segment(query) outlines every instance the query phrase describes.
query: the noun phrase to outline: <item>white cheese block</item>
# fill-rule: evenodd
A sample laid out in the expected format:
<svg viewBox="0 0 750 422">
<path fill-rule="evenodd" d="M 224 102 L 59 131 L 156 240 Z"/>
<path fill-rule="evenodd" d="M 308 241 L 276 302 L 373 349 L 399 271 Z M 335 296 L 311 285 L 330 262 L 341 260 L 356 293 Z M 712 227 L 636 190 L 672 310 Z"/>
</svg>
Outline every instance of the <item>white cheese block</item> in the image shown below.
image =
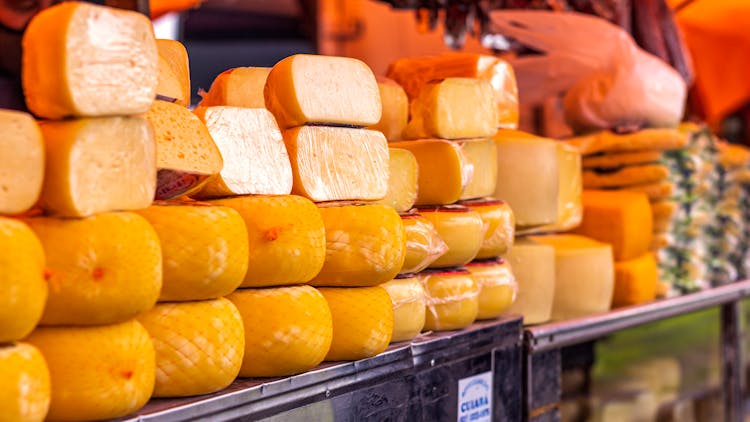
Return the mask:
<svg viewBox="0 0 750 422">
<path fill-rule="evenodd" d="M 508 309 L 508 313 L 519 314 L 524 317 L 524 324 L 535 324 L 547 322 L 551 317 L 556 288 L 555 279 L 555 250 L 552 246 L 536 242 L 526 238 L 518 238 L 509 254 L 506 256 L 512 268 L 518 284 L 518 293 L 515 303 Z"/>
</svg>

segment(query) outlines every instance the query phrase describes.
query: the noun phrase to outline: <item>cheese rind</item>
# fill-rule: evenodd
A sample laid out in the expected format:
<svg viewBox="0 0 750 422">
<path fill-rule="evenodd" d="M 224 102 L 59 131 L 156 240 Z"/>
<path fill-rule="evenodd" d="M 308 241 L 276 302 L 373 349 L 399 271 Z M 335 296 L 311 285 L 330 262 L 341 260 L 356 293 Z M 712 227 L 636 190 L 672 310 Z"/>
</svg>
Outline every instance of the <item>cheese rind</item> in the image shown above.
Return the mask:
<svg viewBox="0 0 750 422">
<path fill-rule="evenodd" d="M 2 382 L 0 389 L 0 413 L 5 421 L 17 421 L 40 422 L 45 420 L 50 404 L 50 375 L 45 361 L 40 351 L 28 343 L 15 343 L 7 345 L 0 346 L 0 378 Z"/>
<path fill-rule="evenodd" d="M 508 313 L 518 314 L 524 316 L 524 324 L 536 324 L 549 321 L 551 317 L 556 288 L 555 277 L 555 250 L 552 246 L 535 242 L 527 238 L 518 238 L 510 252 L 506 257 L 512 268 L 518 284 L 518 295 L 514 304 L 508 309 Z"/>
<path fill-rule="evenodd" d="M 110 211 L 122 211 L 146 208 L 152 203 L 156 188 L 156 149 L 152 129 L 146 120 L 140 118 L 120 117 L 105 118 L 90 118 L 60 121 L 45 121 L 40 126 L 46 143 L 46 159 L 44 183 L 40 201 L 43 208 L 52 214 L 65 217 L 83 217 Z"/>
<path fill-rule="evenodd" d="M 426 270 L 418 275 L 425 291 L 426 315 L 424 330 L 438 331 L 455 330 L 463 328 L 473 323 L 478 315 L 479 305 L 478 299 L 479 287 L 473 276 L 464 268 L 449 270 Z"/>
<path fill-rule="evenodd" d="M 497 258 L 483 261 L 474 261 L 466 265 L 466 269 L 470 272 L 476 281 L 479 289 L 478 300 L 478 309 L 477 320 L 491 319 L 498 317 L 512 305 L 516 298 L 518 290 L 518 286 L 509 263 L 505 260 L 501 258 Z"/>
<path fill-rule="evenodd" d="M 419 172 L 417 160 L 413 154 L 407 150 L 396 148 L 389 148 L 389 171 L 388 188 L 386 196 L 377 203 L 391 206 L 397 212 L 402 213 L 411 209 L 416 202 L 418 189 L 418 176 Z"/>
<path fill-rule="evenodd" d="M 285 129 L 311 123 L 335 124 L 357 126 L 367 126 L 375 124 L 380 120 L 382 108 L 377 83 L 372 71 L 364 62 L 352 58 L 329 56 L 298 54 L 283 59 L 273 67 L 268 75 L 264 92 L 266 107 L 273 113 L 281 128 Z"/>
<path fill-rule="evenodd" d="M 515 218 L 513 212 L 508 204 L 502 201 L 491 198 L 484 198 L 470 201 L 462 201 L 460 205 L 466 206 L 480 214 L 485 230 L 484 239 L 475 259 L 485 259 L 497 257 L 507 254 L 513 244 L 515 231 Z"/>
<path fill-rule="evenodd" d="M 198 198 L 208 198 L 250 194 L 259 195 L 288 195 L 292 189 L 292 170 L 282 136 L 271 113 L 267 110 L 262 108 L 255 109 L 217 106 L 218 107 L 199 108 L 196 113 L 206 125 L 224 159 L 224 164 L 219 174 L 209 180 L 203 188 L 194 196 Z"/>
<path fill-rule="evenodd" d="M 471 139 L 473 140 L 458 141 L 457 143 L 468 165 L 472 166 L 472 176 L 470 181 L 465 187 L 460 197 L 462 200 L 479 198 L 492 195 L 495 191 L 497 183 L 497 148 L 495 142 L 491 139 Z"/>
<path fill-rule="evenodd" d="M 401 216 L 404 228 L 405 236 L 405 248 L 406 250 L 404 263 L 399 273 L 404 274 L 418 273 L 426 268 L 441 256 L 447 252 L 448 246 L 442 239 L 432 223 L 424 217 L 416 213 L 406 214 Z"/>
<path fill-rule="evenodd" d="M 186 107 L 190 106 L 191 100 L 191 95 L 188 54 L 183 44 L 178 41 L 166 39 L 158 39 L 156 41 L 159 57 L 158 65 L 159 73 L 158 84 L 156 94 L 175 99 L 176 104 Z"/>
<path fill-rule="evenodd" d="M 370 130 L 338 127 L 304 126 L 284 131 L 283 136 L 291 163 L 294 180 L 292 193 L 304 196 L 316 202 L 348 200 L 381 200 L 386 196 L 388 188 L 389 160 L 388 144 L 382 133 Z"/>
<path fill-rule="evenodd" d="M 425 294 L 424 289 L 419 279 L 416 275 L 411 275 L 407 277 L 395 279 L 381 285 L 388 293 L 391 299 L 393 307 L 394 321 L 393 335 L 390 342 L 406 341 L 410 340 L 417 336 L 423 329 L 425 322 L 426 313 L 425 306 Z"/>
<path fill-rule="evenodd" d="M 203 107 L 220 106 L 226 106 L 252 108 L 265 108 L 264 90 L 267 78 L 271 68 L 265 67 L 237 67 L 225 71 L 220 74 L 214 79 L 208 92 L 202 95 L 202 100 L 199 105 Z"/>
<path fill-rule="evenodd" d="M 151 22 L 147 17 L 139 13 L 78 2 L 65 2 L 43 10 L 32 19 L 24 33 L 22 77 L 27 106 L 37 116 L 50 119 L 58 119 L 69 116 L 106 116 L 139 114 L 146 112 L 155 98 L 158 81 L 158 53 Z"/>
<path fill-rule="evenodd" d="M 433 224 L 440 237 L 448 245 L 448 250 L 431 264 L 428 268 L 444 268 L 464 265 L 474 259 L 479 251 L 484 240 L 485 226 L 479 213 L 467 207 L 456 205 L 447 206 L 419 208 L 419 213 Z"/>
<path fill-rule="evenodd" d="M 3 159 L 3 164 L 0 168 L 0 214 L 18 214 L 26 211 L 34 205 L 39 197 L 42 188 L 45 156 L 44 143 L 38 126 L 34 119 L 27 113 L 7 110 L 0 110 L 0 128 L 2 128 L 3 140 L 0 144 L 0 155 Z"/>
<path fill-rule="evenodd" d="M 612 307 L 618 307 L 634 305 L 645 303 L 652 301 L 656 298 L 657 287 L 658 283 L 658 271 L 656 261 L 652 253 L 647 253 L 630 260 L 615 262 L 615 284 L 612 302 Z"/>
<path fill-rule="evenodd" d="M 388 141 L 397 141 L 402 139 L 403 133 L 408 121 L 409 107 L 409 100 L 403 88 L 397 83 L 390 79 L 382 77 L 377 77 L 378 86 L 382 105 L 382 112 L 380 121 L 376 124 L 368 128 L 382 132 Z"/>
</svg>

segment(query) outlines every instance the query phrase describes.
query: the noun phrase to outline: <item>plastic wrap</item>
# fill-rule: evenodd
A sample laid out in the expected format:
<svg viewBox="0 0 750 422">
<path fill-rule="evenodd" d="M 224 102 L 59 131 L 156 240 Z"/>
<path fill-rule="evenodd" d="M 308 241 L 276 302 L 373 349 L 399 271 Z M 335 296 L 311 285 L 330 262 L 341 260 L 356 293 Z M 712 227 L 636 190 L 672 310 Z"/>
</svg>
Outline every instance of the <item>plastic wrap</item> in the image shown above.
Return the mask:
<svg viewBox="0 0 750 422">
<path fill-rule="evenodd" d="M 432 207 L 418 207 L 419 213 L 433 224 L 439 235 L 448 247 L 447 251 L 431 264 L 428 268 L 444 268 L 464 265 L 474 259 L 479 251 L 484 240 L 485 230 L 484 224 L 479 213 L 467 207 L 459 205 L 447 205 Z"/>
<path fill-rule="evenodd" d="M 477 317 L 478 320 L 496 318 L 504 312 L 515 302 L 518 290 L 518 285 L 513 274 L 510 264 L 505 260 L 501 258 L 469 262 L 466 267 L 476 280 L 479 288 L 479 309 Z"/>
<path fill-rule="evenodd" d="M 514 246 L 506 257 L 512 268 L 518 284 L 518 294 L 516 300 L 507 312 L 524 316 L 524 324 L 535 324 L 547 322 L 551 317 L 552 307 L 556 288 L 555 273 L 555 251 L 552 246 L 541 244 L 525 238 L 518 238 Z"/>
<path fill-rule="evenodd" d="M 404 264 L 399 273 L 416 273 L 425 269 L 437 259 L 448 251 L 448 246 L 440 236 L 432 223 L 422 216 L 416 213 L 406 214 L 401 216 L 404 228 L 405 236 L 406 240 L 405 245 L 406 250 Z"/>
<path fill-rule="evenodd" d="M 479 213 L 482 220 L 485 232 L 484 238 L 481 248 L 474 259 L 485 259 L 497 257 L 507 254 L 513 244 L 515 233 L 515 218 L 513 212 L 508 204 L 500 200 L 492 198 L 483 198 L 478 200 L 463 201 L 459 204 L 466 206 Z"/>
<path fill-rule="evenodd" d="M 190 106 L 191 100 L 191 91 L 189 69 L 189 61 L 187 52 L 184 46 L 178 41 L 166 39 L 159 39 L 156 41 L 159 56 L 158 65 L 159 76 L 156 90 L 157 96 L 168 97 L 172 98 L 179 105 L 186 107 Z"/>
<path fill-rule="evenodd" d="M 376 124 L 368 128 L 370 129 L 380 131 L 384 134 L 388 141 L 396 141 L 401 140 L 408 121 L 409 109 L 409 100 L 403 88 L 396 82 L 391 79 L 383 77 L 376 77 L 378 84 L 382 106 L 382 113 L 380 121 Z"/>
<path fill-rule="evenodd" d="M 419 170 L 417 161 L 415 157 L 410 151 L 398 148 L 389 148 L 389 173 L 387 194 L 379 203 L 390 206 L 400 213 L 406 212 L 411 209 L 416 201 L 418 192 L 418 178 Z"/>
<path fill-rule="evenodd" d="M 492 195 L 495 191 L 497 183 L 497 148 L 495 142 L 491 139 L 471 139 L 473 140 L 458 141 L 457 144 L 460 149 L 465 161 L 472 168 L 472 174 L 459 199 L 473 199 Z"/>
<path fill-rule="evenodd" d="M 389 150 L 387 141 L 382 133 L 370 130 L 339 127 L 311 126 L 301 126 L 282 132 L 291 163 L 294 180 L 292 192 L 306 197 L 316 202 L 346 200 L 381 200 L 386 196 L 388 188 L 389 160 Z"/>
<path fill-rule="evenodd" d="M 208 92 L 202 94 L 202 100 L 198 105 L 203 107 L 220 106 L 227 106 L 253 108 L 265 108 L 264 90 L 267 77 L 271 69 L 266 67 L 239 67 L 237 68 L 229 69 L 221 73 L 214 79 Z"/>
<path fill-rule="evenodd" d="M 615 262 L 615 282 L 612 300 L 612 307 L 618 307 L 636 305 L 653 301 L 656 297 L 658 278 L 657 264 L 653 254 L 649 252 L 637 258 L 629 260 Z"/>
<path fill-rule="evenodd" d="M 26 113 L 7 110 L 0 110 L 0 125 L 3 129 L 3 141 L 0 145 L 0 154 L 3 158 L 3 170 L 0 174 L 0 186 L 4 186 L 0 191 L 0 214 L 16 214 L 25 212 L 34 206 L 38 199 L 42 187 L 44 176 L 45 155 L 44 142 L 39 128 L 32 116 Z"/>
<path fill-rule="evenodd" d="M 445 270 L 427 270 L 419 274 L 419 278 L 424 288 L 425 293 L 426 315 L 425 330 L 439 331 L 454 330 L 460 329 L 473 323 L 478 315 L 479 307 L 479 287 L 476 281 L 469 271 L 464 268 L 456 268 Z"/>
<path fill-rule="evenodd" d="M 421 332 L 424 326 L 426 317 L 425 296 L 424 288 L 416 274 L 398 278 L 380 285 L 388 292 L 391 299 L 393 307 L 394 323 L 393 335 L 390 341 L 394 342 L 411 340 Z"/>
</svg>

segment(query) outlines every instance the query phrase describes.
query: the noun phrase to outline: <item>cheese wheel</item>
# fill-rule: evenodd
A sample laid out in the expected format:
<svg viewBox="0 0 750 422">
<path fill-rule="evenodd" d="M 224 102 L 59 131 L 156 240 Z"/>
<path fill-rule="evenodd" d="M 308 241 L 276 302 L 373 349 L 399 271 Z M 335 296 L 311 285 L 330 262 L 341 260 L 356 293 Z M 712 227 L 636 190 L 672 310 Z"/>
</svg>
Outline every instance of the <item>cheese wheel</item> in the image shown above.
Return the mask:
<svg viewBox="0 0 750 422">
<path fill-rule="evenodd" d="M 448 246 L 448 250 L 431 264 L 428 268 L 444 268 L 464 265 L 474 259 L 480 249 L 484 239 L 485 229 L 483 222 L 479 213 L 467 207 L 458 205 L 435 207 L 419 207 L 419 213 L 433 224 L 440 237 Z"/>
<path fill-rule="evenodd" d="M 251 108 L 265 108 L 264 90 L 267 78 L 271 68 L 265 67 L 237 67 L 225 71 L 220 74 L 214 79 L 208 92 L 202 95 L 202 100 L 199 105 L 200 107 L 223 106 L 227 106 Z"/>
<path fill-rule="evenodd" d="M 267 78 L 264 94 L 266 106 L 275 116 L 282 129 L 313 123 L 365 126 L 376 124 L 381 118 L 381 103 L 377 82 L 370 68 L 363 62 L 354 58 L 299 54 L 285 58 L 278 62 L 271 70 Z"/>
<path fill-rule="evenodd" d="M 407 124 L 409 109 L 409 102 L 406 94 L 404 90 L 399 84 L 392 80 L 384 77 L 376 77 L 378 85 L 382 106 L 382 111 L 380 121 L 376 124 L 368 128 L 382 132 L 388 141 L 396 141 L 402 139 L 403 132 Z"/>
<path fill-rule="evenodd" d="M 507 254 L 513 244 L 515 229 L 515 218 L 513 212 L 508 204 L 502 201 L 492 198 L 484 198 L 476 200 L 462 201 L 460 204 L 469 208 L 479 213 L 485 228 L 484 239 L 475 259 L 485 259 L 492 258 Z"/>
<path fill-rule="evenodd" d="M 220 152 L 204 123 L 196 116 L 183 106 L 163 101 L 155 101 L 145 117 L 153 127 L 156 141 L 157 159 L 156 164 L 158 168 L 157 181 L 156 199 L 169 199 L 189 195 L 197 191 L 208 181 L 209 177 L 219 173 L 223 167 L 224 161 Z"/>
<path fill-rule="evenodd" d="M 49 297 L 40 323 L 46 325 L 97 325 L 121 322 L 151 308 L 158 298 L 162 282 L 162 259 L 158 235 L 144 218 L 132 213 L 107 213 L 83 219 L 32 218 L 26 221 L 43 245 L 47 260 L 47 280 L 49 284 Z"/>
<path fill-rule="evenodd" d="M 497 131 L 497 111 L 494 101 L 494 94 L 491 86 L 487 81 L 470 78 L 447 78 L 440 81 L 427 82 L 420 90 L 418 96 L 410 102 L 410 120 L 403 134 L 405 139 L 439 138 L 446 139 L 481 138 L 492 137 Z"/>
<path fill-rule="evenodd" d="M 45 156 L 44 143 L 38 126 L 34 119 L 27 113 L 0 109 L 0 129 L 3 134 L 3 140 L 0 144 L 0 155 L 3 159 L 3 164 L 0 168 L 0 214 L 18 214 L 26 211 L 37 202 L 42 188 Z"/>
<path fill-rule="evenodd" d="M 326 255 L 324 264 L 320 272 L 309 283 L 314 286 L 352 287 L 359 286 L 374 286 L 392 279 L 396 276 L 403 265 L 405 256 L 405 236 L 402 220 L 391 207 L 376 205 L 352 205 L 321 207 L 320 212 L 324 222 L 326 238 Z"/>
<path fill-rule="evenodd" d="M 400 213 L 410 210 L 414 205 L 416 201 L 418 189 L 418 174 L 419 172 L 417 160 L 411 152 L 407 150 L 396 148 L 389 148 L 389 174 L 387 194 L 383 199 L 376 202 L 390 206 Z"/>
<path fill-rule="evenodd" d="M 65 2 L 43 10 L 34 16 L 24 32 L 22 78 L 27 107 L 37 116 L 50 119 L 57 119 L 68 116 L 106 116 L 146 113 L 155 97 L 158 80 L 158 55 L 151 22 L 147 17 L 139 13 L 78 2 Z"/>
<path fill-rule="evenodd" d="M 151 310 L 139 316 L 138 320 L 148 332 L 154 345 L 156 364 L 156 376 L 153 397 L 174 397 L 207 394 L 224 388 L 231 384 L 238 375 L 243 358 L 245 345 L 242 319 L 236 307 L 228 299 L 220 298 L 215 300 L 175 303 L 159 303 Z"/>
<path fill-rule="evenodd" d="M 306 197 L 316 202 L 347 200 L 379 200 L 385 197 L 388 189 L 389 159 L 388 144 L 382 133 L 370 130 L 339 127 L 304 126 L 284 131 L 283 135 L 291 163 L 294 179 L 292 192 Z"/>
<path fill-rule="evenodd" d="M 657 263 L 652 253 L 646 253 L 641 256 L 631 260 L 615 262 L 615 283 L 612 301 L 612 306 L 617 307 L 635 305 L 649 302 L 655 300 L 658 282 Z"/>
<path fill-rule="evenodd" d="M 0 346 L 0 413 L 4 421 L 15 422 L 40 422 L 45 420 L 50 403 L 50 377 L 46 362 L 39 350 L 29 344 L 23 343 L 12 344 Z"/>
<path fill-rule="evenodd" d="M 209 201 L 213 204 L 232 208 L 239 212 L 244 220 L 249 240 L 249 263 L 242 287 L 260 287 L 296 284 L 308 282 L 320 272 L 326 256 L 326 240 L 323 220 L 317 207 L 307 199 L 298 196 L 289 195 L 274 197 L 239 197 Z"/>
<path fill-rule="evenodd" d="M 555 250 L 552 246 L 539 243 L 527 238 L 518 238 L 514 246 L 506 257 L 512 268 L 518 284 L 518 295 L 513 305 L 508 309 L 508 313 L 523 315 L 524 324 L 537 324 L 549 321 L 551 316 L 556 287 L 555 282 Z"/>
<path fill-rule="evenodd" d="M 505 312 L 514 302 L 516 298 L 518 290 L 518 286 L 509 263 L 505 260 L 501 258 L 488 259 L 490 260 L 473 261 L 466 266 L 467 270 L 471 273 L 477 282 L 479 289 L 478 299 L 479 305 L 479 310 L 476 318 L 480 320 L 496 318 Z"/>
<path fill-rule="evenodd" d="M 219 206 L 171 205 L 156 205 L 137 212 L 152 225 L 159 237 L 163 260 L 163 281 L 159 301 L 182 301 L 214 299 L 228 294 L 235 290 L 243 281 L 248 268 L 249 250 L 247 231 L 243 220 L 239 213 L 232 208 Z"/>
<path fill-rule="evenodd" d="M 210 198 L 249 194 L 286 195 L 292 191 L 292 172 L 287 152 L 281 134 L 271 113 L 263 108 L 255 109 L 217 106 L 196 109 L 196 113 L 204 122 L 224 158 L 224 165 L 219 174 L 211 179 L 194 197 L 199 198 Z"/>
<path fill-rule="evenodd" d="M 188 53 L 182 43 L 178 41 L 167 39 L 157 39 L 156 44 L 159 57 L 158 64 L 159 76 L 156 91 L 157 95 L 173 99 L 176 104 L 186 107 L 190 106 L 191 100 L 191 94 Z"/>
<path fill-rule="evenodd" d="M 456 141 L 466 162 L 472 169 L 472 176 L 469 182 L 463 190 L 460 199 L 473 199 L 491 195 L 495 192 L 497 181 L 497 148 L 495 142 L 491 139 L 468 139 L 470 140 Z"/>
<path fill-rule="evenodd" d="M 448 251 L 448 245 L 441 238 L 434 226 L 429 220 L 417 213 L 405 214 L 401 216 L 405 234 L 405 248 L 406 250 L 404 263 L 399 273 L 416 273 L 425 269 L 437 259 Z"/>
<path fill-rule="evenodd" d="M 394 317 L 392 304 L 388 292 L 380 286 L 372 287 L 336 288 L 322 288 L 318 289 L 325 299 L 330 309 L 333 323 L 333 336 L 330 349 L 325 357 L 325 361 L 333 361 L 356 360 L 372 357 L 385 351 L 392 338 L 394 323 Z"/>
<path fill-rule="evenodd" d="M 317 290 L 309 286 L 294 286 L 289 287 L 254 289 L 240 289 L 227 297 L 237 308 L 241 315 L 245 331 L 245 348 L 242 366 L 239 374 L 243 377 L 263 377 L 286 376 L 297 374 L 310 370 L 322 362 L 331 345 L 333 330 L 331 312 L 325 299 Z"/>
<path fill-rule="evenodd" d="M 381 285 L 388 293 L 392 301 L 394 320 L 393 334 L 390 342 L 408 341 L 418 336 L 424 327 L 426 315 L 425 302 L 425 294 L 424 289 L 418 277 L 412 274 L 392 280 Z"/>
<path fill-rule="evenodd" d="M 444 331 L 461 329 L 473 323 L 478 315 L 479 305 L 478 299 L 479 287 L 473 276 L 464 268 L 445 270 L 427 270 L 420 273 L 419 277 L 425 291 L 426 318 L 424 329 L 431 331 Z"/>
<path fill-rule="evenodd" d="M 91 327 L 40 327 L 33 332 L 27 341 L 40 350 L 46 361 L 50 372 L 51 388 L 51 401 L 48 416 L 49 420 L 71 421 L 111 419 L 128 415 L 145 405 L 153 391 L 155 379 L 155 355 L 153 345 L 148 333 L 137 321 L 131 320 L 120 324 Z"/>
<path fill-rule="evenodd" d="M 45 258 L 43 249 L 41 244 L 31 229 L 22 222 L 0 217 L 0 285 L 4 291 L 0 298 L 0 344 L 22 339 L 30 333 L 39 321 L 42 315 L 48 295 L 48 286 L 44 279 L 45 265 Z"/>
</svg>

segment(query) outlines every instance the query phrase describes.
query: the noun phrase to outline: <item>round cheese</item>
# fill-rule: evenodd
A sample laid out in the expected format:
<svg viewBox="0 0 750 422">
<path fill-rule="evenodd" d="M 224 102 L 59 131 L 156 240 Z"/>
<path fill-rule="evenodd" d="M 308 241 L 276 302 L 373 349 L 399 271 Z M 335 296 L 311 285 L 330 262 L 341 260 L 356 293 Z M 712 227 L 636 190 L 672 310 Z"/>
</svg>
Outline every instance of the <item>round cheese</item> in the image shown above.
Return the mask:
<svg viewBox="0 0 750 422">
<path fill-rule="evenodd" d="M 425 322 L 425 295 L 423 286 L 416 275 L 409 275 L 402 278 L 395 279 L 381 285 L 388 293 L 391 299 L 393 307 L 394 323 L 393 334 L 390 342 L 406 341 L 410 340 L 417 336 L 423 329 Z"/>
<path fill-rule="evenodd" d="M 43 421 L 47 414 L 50 402 L 50 375 L 45 361 L 39 350 L 28 344 L 20 343 L 0 346 L 0 413 L 3 421 L 16 422 L 30 422 Z"/>
<path fill-rule="evenodd" d="M 425 269 L 437 259 L 448 251 L 448 247 L 440 236 L 432 223 L 424 217 L 416 213 L 410 213 L 401 216 L 404 228 L 406 241 L 405 246 L 406 250 L 404 264 L 399 273 L 416 273 Z"/>
<path fill-rule="evenodd" d="M 549 245 L 539 243 L 527 238 L 518 238 L 507 257 L 514 272 L 519 288 L 516 300 L 510 308 L 509 313 L 522 315 L 524 319 L 524 324 L 536 324 L 546 322 L 551 318 L 552 308 L 556 289 L 555 280 L 555 249 Z"/>
<path fill-rule="evenodd" d="M 477 282 L 479 289 L 479 311 L 476 319 L 489 319 L 497 317 L 503 313 L 512 305 L 515 300 L 518 288 L 516 281 L 509 263 L 505 260 L 501 258 L 497 258 L 484 261 L 473 261 L 466 266 Z"/>
<path fill-rule="evenodd" d="M 419 276 L 426 295 L 426 315 L 425 330 L 438 331 L 455 330 L 463 328 L 473 323 L 478 315 L 478 301 L 479 287 L 471 273 L 464 268 L 448 270 L 425 270 Z"/>
<path fill-rule="evenodd" d="M 485 228 L 480 214 L 467 207 L 458 205 L 450 205 L 450 206 L 430 207 L 419 208 L 419 213 L 432 223 L 441 237 L 448 247 L 448 251 L 432 263 L 428 268 L 441 268 L 465 265 L 476 257 L 484 240 Z"/>
<path fill-rule="evenodd" d="M 203 107 L 220 106 L 228 106 L 250 108 L 265 108 L 264 89 L 268 75 L 271 69 L 266 67 L 238 67 L 236 68 L 228 69 L 217 76 L 212 83 L 209 91 L 202 95 L 202 100 L 199 105 Z"/>
<path fill-rule="evenodd" d="M 509 205 L 502 201 L 491 198 L 483 198 L 481 199 L 461 202 L 461 205 L 466 206 L 479 213 L 486 229 L 483 242 L 475 259 L 483 259 L 492 258 L 504 255 L 509 251 L 513 243 L 515 231 L 515 220 L 514 215 Z"/>
</svg>

